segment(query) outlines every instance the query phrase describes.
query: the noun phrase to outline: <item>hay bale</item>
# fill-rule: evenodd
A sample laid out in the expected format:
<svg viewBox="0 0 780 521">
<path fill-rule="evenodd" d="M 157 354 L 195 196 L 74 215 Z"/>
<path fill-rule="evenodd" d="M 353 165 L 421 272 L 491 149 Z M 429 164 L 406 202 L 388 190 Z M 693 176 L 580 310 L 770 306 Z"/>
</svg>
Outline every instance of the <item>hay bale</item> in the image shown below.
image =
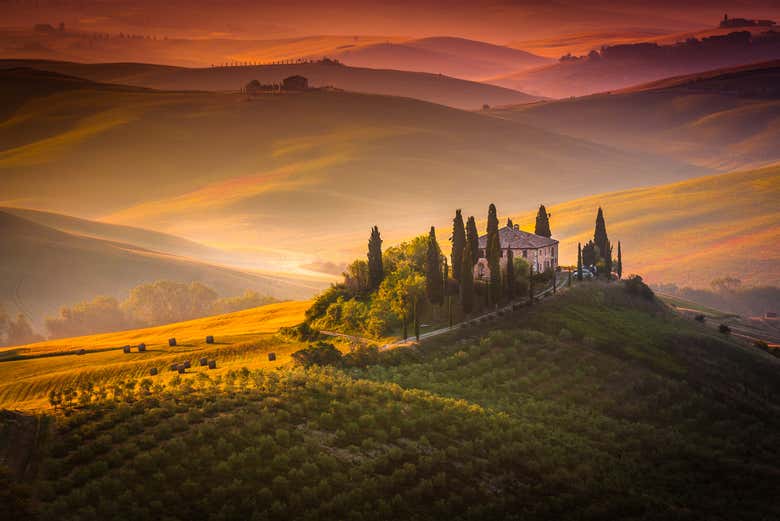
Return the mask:
<svg viewBox="0 0 780 521">
<path fill-rule="evenodd" d="M 170 338 L 168 341 L 169 347 L 175 347 L 177 344 L 177 342 L 175 338 Z"/>
<path fill-rule="evenodd" d="M 179 365 L 178 368 L 178 373 L 181 374 L 185 374 L 186 372 L 186 368 L 183 366 L 185 365 Z"/>
<path fill-rule="evenodd" d="M 78 355 L 82 355 L 86 354 L 86 350 L 82 348 L 83 349 L 79 349 L 76 353 Z"/>
<path fill-rule="evenodd" d="M 131 353 L 131 347 L 128 345 L 127 345 L 123 347 L 123 352 L 126 354 Z"/>
<path fill-rule="evenodd" d="M 206 358 L 201 358 L 199 361 L 200 366 L 207 366 L 208 364 L 208 359 Z"/>
<path fill-rule="evenodd" d="M 150 369 L 150 375 L 152 376 L 156 376 L 158 373 L 158 369 L 153 367 L 153 368 Z"/>
<path fill-rule="evenodd" d="M 271 361 L 275 361 L 276 359 L 276 354 L 273 352 L 272 352 L 268 354 L 268 360 Z"/>
<path fill-rule="evenodd" d="M 212 360 L 208 362 L 208 368 L 211 369 L 216 369 L 216 361 L 214 360 Z"/>
<path fill-rule="evenodd" d="M 179 366 L 177 365 L 179 364 L 173 364 L 170 366 L 170 370 L 173 371 L 178 371 Z"/>
<path fill-rule="evenodd" d="M 209 344 L 213 344 L 214 342 L 214 337 L 211 335 L 210 335 L 206 337 L 206 343 Z"/>
<path fill-rule="evenodd" d="M 191 363 L 190 360 L 187 360 L 182 364 L 185 369 L 187 369 L 191 367 Z"/>
<path fill-rule="evenodd" d="M 138 351 L 141 352 L 145 352 L 146 350 L 146 345 L 143 343 L 142 343 L 138 345 Z"/>
</svg>

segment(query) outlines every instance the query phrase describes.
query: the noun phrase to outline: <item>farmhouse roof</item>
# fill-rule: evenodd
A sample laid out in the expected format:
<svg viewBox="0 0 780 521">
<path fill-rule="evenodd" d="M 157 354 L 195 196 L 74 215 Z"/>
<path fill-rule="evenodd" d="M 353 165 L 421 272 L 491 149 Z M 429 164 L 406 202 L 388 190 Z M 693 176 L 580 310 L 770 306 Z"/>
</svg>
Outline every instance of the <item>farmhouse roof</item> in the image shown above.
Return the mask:
<svg viewBox="0 0 780 521">
<path fill-rule="evenodd" d="M 499 235 L 500 245 L 502 249 L 510 248 L 513 249 L 537 249 L 552 246 L 559 243 L 557 240 L 510 227 L 506 226 L 499 229 Z M 479 248 L 483 249 L 487 247 L 487 235 L 484 235 L 479 238 Z"/>
</svg>

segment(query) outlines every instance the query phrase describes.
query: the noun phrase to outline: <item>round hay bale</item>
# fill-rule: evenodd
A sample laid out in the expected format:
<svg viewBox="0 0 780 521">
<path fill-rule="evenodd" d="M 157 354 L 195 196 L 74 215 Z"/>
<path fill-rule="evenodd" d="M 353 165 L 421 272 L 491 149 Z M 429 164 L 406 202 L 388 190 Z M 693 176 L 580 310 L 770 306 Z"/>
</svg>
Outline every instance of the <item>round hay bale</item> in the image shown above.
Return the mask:
<svg viewBox="0 0 780 521">
<path fill-rule="evenodd" d="M 208 364 L 208 359 L 206 358 L 201 358 L 199 361 L 200 366 L 207 366 Z"/>
<path fill-rule="evenodd" d="M 153 368 L 150 369 L 150 375 L 152 376 L 156 376 L 158 373 L 158 369 L 153 367 Z"/>
<path fill-rule="evenodd" d="M 170 366 L 170 370 L 173 371 L 178 371 L 179 366 L 177 365 L 179 364 L 173 364 Z"/>
<path fill-rule="evenodd" d="M 169 347 L 175 347 L 177 344 L 177 342 L 175 338 L 170 338 L 168 341 Z"/>
<path fill-rule="evenodd" d="M 86 352 L 86 350 L 82 348 L 83 349 L 79 349 L 76 353 L 78 355 L 84 355 Z"/>
<path fill-rule="evenodd" d="M 210 335 L 206 337 L 206 343 L 209 344 L 213 344 L 214 342 L 214 337 L 211 335 Z"/>
<path fill-rule="evenodd" d="M 271 361 L 275 361 L 276 359 L 276 354 L 273 352 L 272 352 L 268 354 L 268 360 Z"/>
<path fill-rule="evenodd" d="M 185 374 L 186 372 L 186 368 L 183 366 L 185 365 L 179 365 L 178 368 L 178 373 L 181 374 Z"/>
<path fill-rule="evenodd" d="M 182 364 L 185 369 L 187 369 L 191 367 L 191 363 L 190 360 L 187 360 Z"/>
<path fill-rule="evenodd" d="M 123 347 L 123 351 L 126 355 L 127 354 L 131 352 L 131 349 L 129 345 L 127 345 Z"/>
<path fill-rule="evenodd" d="M 208 362 L 208 368 L 211 369 L 216 369 L 216 361 L 214 360 L 212 360 Z"/>
<path fill-rule="evenodd" d="M 138 351 L 141 352 L 145 352 L 146 350 L 146 345 L 143 343 L 142 343 L 138 345 Z"/>
</svg>

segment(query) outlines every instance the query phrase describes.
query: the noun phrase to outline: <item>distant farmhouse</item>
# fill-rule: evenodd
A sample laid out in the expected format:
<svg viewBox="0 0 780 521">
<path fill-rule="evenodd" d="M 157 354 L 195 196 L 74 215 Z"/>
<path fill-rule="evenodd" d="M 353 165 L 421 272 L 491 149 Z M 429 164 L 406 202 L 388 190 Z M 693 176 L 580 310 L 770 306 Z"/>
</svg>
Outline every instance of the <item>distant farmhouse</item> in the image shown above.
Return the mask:
<svg viewBox="0 0 780 521">
<path fill-rule="evenodd" d="M 257 80 L 252 80 L 243 87 L 243 92 L 249 96 L 254 96 L 270 92 L 293 91 L 302 91 L 309 90 L 308 78 L 298 75 L 294 75 L 283 79 L 281 84 L 262 84 Z"/>
<path fill-rule="evenodd" d="M 532 233 L 520 230 L 518 225 L 514 225 L 509 219 L 506 226 L 498 230 L 501 251 L 500 266 L 502 271 L 506 271 L 507 255 L 507 250 L 512 250 L 513 258 L 523 258 L 530 264 L 534 272 L 539 273 L 549 270 L 556 270 L 558 263 L 558 247 L 559 241 Z M 486 280 L 490 278 L 490 271 L 486 257 L 487 235 L 482 235 L 479 239 L 479 259 L 474 268 L 474 277 L 478 280 Z"/>
<path fill-rule="evenodd" d="M 761 20 L 757 20 L 741 18 L 729 18 L 727 14 L 724 14 L 724 17 L 720 24 L 721 28 L 753 27 L 759 26 L 760 27 L 771 27 L 775 25 L 774 21 L 765 19 Z"/>
<path fill-rule="evenodd" d="M 295 91 L 308 90 L 309 86 L 308 79 L 302 76 L 298 75 L 294 75 L 284 79 L 282 83 L 282 89 L 288 91 Z"/>
</svg>

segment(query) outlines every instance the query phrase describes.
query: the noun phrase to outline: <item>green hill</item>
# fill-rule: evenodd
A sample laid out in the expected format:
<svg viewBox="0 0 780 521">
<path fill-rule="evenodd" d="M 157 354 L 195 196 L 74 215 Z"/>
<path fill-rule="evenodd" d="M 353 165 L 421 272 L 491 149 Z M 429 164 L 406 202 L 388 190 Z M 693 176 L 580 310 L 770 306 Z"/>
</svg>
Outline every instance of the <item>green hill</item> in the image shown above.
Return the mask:
<svg viewBox="0 0 780 521">
<path fill-rule="evenodd" d="M 262 96 L 250 101 L 238 94 L 191 92 L 163 92 L 95 83 L 28 70 L 0 71 L 3 119 L 0 123 L 0 170 L 4 179 L 2 206 L 22 206 L 157 230 L 222 249 L 243 249 L 271 259 L 281 271 L 317 260 L 343 261 L 353 258 L 345 244 L 359 244 L 372 225 L 382 223 L 385 240 L 396 241 L 417 233 L 428 223 L 437 222 L 454 208 L 471 205 L 483 211 L 491 200 L 501 208 L 530 207 L 554 193 L 561 201 L 591 193 L 681 179 L 703 173 L 702 169 L 642 153 L 627 153 L 486 114 L 466 112 L 411 99 L 331 91 L 320 91 Z"/>
<path fill-rule="evenodd" d="M 45 317 L 56 315 L 60 307 L 92 299 L 101 294 L 124 299 L 130 289 L 142 283 L 160 280 L 172 280 L 185 282 L 200 281 L 224 296 L 240 295 L 249 289 L 280 298 L 308 298 L 324 286 L 323 282 L 296 279 L 290 276 L 278 276 L 253 273 L 195 261 L 186 257 L 142 248 L 137 245 L 98 239 L 64 232 L 26 220 L 6 212 L 0 212 L 0 233 L 4 239 L 0 242 L 0 304 L 12 315 L 23 311 L 39 328 Z"/>
<path fill-rule="evenodd" d="M 120 517 L 127 519 L 413 519 L 770 519 L 780 515 L 774 499 L 780 461 L 778 360 L 755 348 L 743 346 L 699 324 L 676 317 L 656 301 L 645 300 L 617 286 L 586 285 L 541 305 L 506 316 L 487 326 L 461 330 L 418 348 L 403 348 L 380 354 L 368 365 L 358 362 L 343 368 L 228 371 L 217 376 L 196 368 L 163 384 L 154 380 L 104 387 L 100 382 L 64 396 L 67 414 L 59 414 L 49 436 L 35 437 L 34 423 L 10 440 L 46 440 L 25 445 L 28 464 L 17 471 L 32 489 L 32 505 L 44 520 Z"/>
</svg>

